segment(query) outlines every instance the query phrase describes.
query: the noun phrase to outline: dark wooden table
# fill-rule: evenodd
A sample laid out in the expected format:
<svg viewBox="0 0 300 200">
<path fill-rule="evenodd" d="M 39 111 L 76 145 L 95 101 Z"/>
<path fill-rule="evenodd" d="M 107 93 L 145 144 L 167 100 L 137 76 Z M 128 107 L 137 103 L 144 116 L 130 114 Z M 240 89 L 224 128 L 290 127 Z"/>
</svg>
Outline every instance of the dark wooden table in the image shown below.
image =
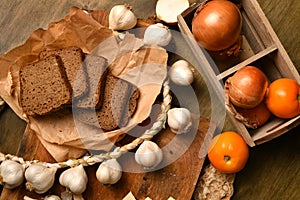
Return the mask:
<svg viewBox="0 0 300 200">
<path fill-rule="evenodd" d="M 250 158 L 246 166 L 236 177 L 234 199 L 291 199 L 293 200 L 300 199 L 300 191 L 299 187 L 300 181 L 300 128 L 296 128 L 288 133 L 274 140 L 259 146 L 253 147 L 251 150 Z M 13 48 L 19 46 L 27 39 L 31 32 L 39 28 L 47 28 L 48 23 L 52 21 L 56 21 L 62 18 L 68 13 L 71 6 L 85 7 L 89 9 L 110 9 L 113 4 L 126 3 L 130 3 L 135 9 L 136 14 L 142 19 L 155 14 L 155 0 L 141 1 L 135 0 L 130 1 L 122 0 L 113 1 L 85 0 L 64 0 L 60 1 L 54 0 L 40 0 L 20 1 L 2 0 L 0 6 L 0 53 L 1 55 Z M 294 0 L 258 0 L 262 8 L 290 57 L 300 72 L 300 1 Z M 0 116 L 0 151 L 7 153 L 15 153 L 19 145 L 26 124 L 16 116 L 8 107 Z M 232 125 L 227 121 L 223 130 L 233 129 Z M 189 2 L 196 2 L 192 0 Z"/>
</svg>

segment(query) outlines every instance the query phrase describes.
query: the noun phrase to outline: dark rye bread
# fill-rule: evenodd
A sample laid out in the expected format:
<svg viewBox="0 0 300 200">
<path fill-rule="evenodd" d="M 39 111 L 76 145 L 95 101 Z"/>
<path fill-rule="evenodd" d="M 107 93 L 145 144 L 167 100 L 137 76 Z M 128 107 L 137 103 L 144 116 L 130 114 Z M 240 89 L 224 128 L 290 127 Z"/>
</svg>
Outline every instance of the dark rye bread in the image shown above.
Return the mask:
<svg viewBox="0 0 300 200">
<path fill-rule="evenodd" d="M 118 128 L 126 126 L 129 118 L 134 112 L 137 104 L 137 100 L 139 96 L 139 92 L 133 85 L 126 81 L 118 78 L 108 73 L 106 80 L 106 84 L 104 92 L 103 104 L 101 108 L 97 110 L 85 109 L 75 109 L 75 118 L 85 123 L 99 127 L 106 131 L 109 131 Z M 131 95 L 133 91 L 133 95 Z"/>
<path fill-rule="evenodd" d="M 66 104 L 70 104 L 72 99 L 71 92 L 71 87 L 67 79 L 60 57 L 53 55 L 28 65 L 21 67 L 19 76 L 20 80 L 20 104 L 23 110 L 26 115 L 43 115 L 57 110 L 61 108 Z"/>
<path fill-rule="evenodd" d="M 55 50 L 46 50 L 42 51 L 39 55 L 39 58 L 42 59 L 51 55 L 56 55 L 60 56 L 67 75 L 67 78 L 71 85 L 72 89 L 72 94 L 74 98 L 77 98 L 85 94 L 86 91 L 88 86 L 86 74 L 83 64 L 84 54 L 80 48 L 74 47 L 66 47 L 68 48 L 64 48 Z"/>
<path fill-rule="evenodd" d="M 82 108 L 94 108 L 99 109 L 102 105 L 103 101 L 103 97 L 107 72 L 107 61 L 104 57 L 92 55 L 87 55 L 85 58 L 84 63 L 87 74 L 88 84 L 88 90 L 86 94 L 80 97 L 77 101 L 72 103 L 77 107 Z"/>
<path fill-rule="evenodd" d="M 131 91 L 131 95 L 129 101 L 125 102 L 125 103 L 124 114 L 122 118 L 122 123 L 121 121 L 120 127 L 122 127 L 126 126 L 129 121 L 135 112 L 136 109 L 138 104 L 138 101 L 140 94 L 139 90 L 136 88 L 132 88 Z M 126 116 L 125 112 L 126 113 L 125 111 L 128 111 Z"/>
</svg>

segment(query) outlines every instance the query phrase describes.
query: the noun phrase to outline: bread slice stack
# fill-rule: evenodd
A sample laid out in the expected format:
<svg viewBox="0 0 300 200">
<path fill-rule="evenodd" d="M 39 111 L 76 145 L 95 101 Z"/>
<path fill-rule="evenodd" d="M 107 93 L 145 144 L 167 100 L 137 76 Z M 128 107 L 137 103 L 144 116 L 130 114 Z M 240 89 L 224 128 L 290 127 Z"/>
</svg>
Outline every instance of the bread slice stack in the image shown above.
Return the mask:
<svg viewBox="0 0 300 200">
<path fill-rule="evenodd" d="M 51 55 L 56 55 L 60 57 L 62 61 L 67 77 L 68 80 L 71 85 L 72 89 L 72 95 L 75 99 L 83 95 L 87 90 L 88 85 L 87 84 L 87 79 L 85 70 L 83 64 L 84 55 L 81 49 L 76 47 L 67 47 L 69 48 L 65 48 L 54 50 L 46 50 L 42 51 L 39 55 L 39 58 L 42 59 L 47 57 Z M 80 81 L 80 84 L 76 84 L 77 81 Z"/>
<path fill-rule="evenodd" d="M 104 130 L 111 130 L 115 129 L 119 127 L 124 127 L 128 122 L 130 118 L 133 114 L 136 108 L 139 95 L 138 90 L 128 82 L 124 80 L 118 78 L 110 74 L 108 74 L 106 79 L 106 83 L 104 91 L 103 103 L 101 109 L 73 109 L 76 119 L 88 124 L 99 127 Z"/>
<path fill-rule="evenodd" d="M 77 47 L 70 47 L 66 48 L 53 50 L 46 50 L 40 53 L 38 61 L 21 67 L 19 76 L 20 80 L 20 104 L 25 114 L 29 116 L 46 115 L 50 113 L 57 112 L 62 109 L 73 109 L 74 118 L 90 125 L 96 126 L 106 131 L 112 130 L 126 126 L 136 109 L 139 96 L 139 90 L 132 84 L 111 74 L 108 69 L 106 59 L 100 56 L 86 55 Z"/>
<path fill-rule="evenodd" d="M 101 108 L 103 100 L 103 96 L 105 85 L 107 73 L 108 72 L 107 67 L 107 63 L 106 59 L 100 56 L 96 56 L 90 55 L 85 58 L 84 63 L 85 68 L 87 73 L 88 81 L 89 88 L 85 97 L 79 99 L 75 102 L 76 106 L 76 107 L 83 108 L 94 108 L 98 109 Z"/>
</svg>

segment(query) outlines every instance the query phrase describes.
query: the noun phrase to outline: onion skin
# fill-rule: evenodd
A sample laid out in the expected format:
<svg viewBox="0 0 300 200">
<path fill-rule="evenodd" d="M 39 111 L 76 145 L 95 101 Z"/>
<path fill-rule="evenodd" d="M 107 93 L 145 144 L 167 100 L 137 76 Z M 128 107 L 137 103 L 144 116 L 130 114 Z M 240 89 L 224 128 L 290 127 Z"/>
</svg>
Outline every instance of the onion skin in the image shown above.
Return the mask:
<svg viewBox="0 0 300 200">
<path fill-rule="evenodd" d="M 192 32 L 197 42 L 203 47 L 208 50 L 212 51 L 216 51 L 223 50 L 230 47 L 232 45 L 238 40 L 241 33 L 242 23 L 242 17 L 238 7 L 233 3 L 229 1 L 210 1 L 203 6 L 196 14 L 192 22 Z"/>
<path fill-rule="evenodd" d="M 242 115 L 248 122 L 248 123 L 252 124 L 255 128 L 263 125 L 267 122 L 271 115 L 271 113 L 268 109 L 264 101 L 262 101 L 259 105 L 253 108 L 249 109 L 238 108 L 236 109 L 238 113 Z"/>
<path fill-rule="evenodd" d="M 245 66 L 239 70 L 231 77 L 227 80 L 228 84 L 228 90 L 229 96 L 231 103 L 238 107 L 248 109 L 253 108 L 260 104 L 264 99 L 266 92 L 268 88 L 268 79 L 262 71 L 256 67 L 252 66 Z"/>
</svg>

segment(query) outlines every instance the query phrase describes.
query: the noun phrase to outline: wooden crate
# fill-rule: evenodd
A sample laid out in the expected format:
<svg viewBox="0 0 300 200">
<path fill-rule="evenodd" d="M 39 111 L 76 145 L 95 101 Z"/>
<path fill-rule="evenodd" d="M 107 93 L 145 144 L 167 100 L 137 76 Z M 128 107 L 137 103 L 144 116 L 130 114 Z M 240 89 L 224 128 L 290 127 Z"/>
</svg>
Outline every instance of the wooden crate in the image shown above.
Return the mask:
<svg viewBox="0 0 300 200">
<path fill-rule="evenodd" d="M 186 41 L 194 53 L 198 66 L 194 67 L 208 80 L 208 83 L 214 90 L 221 101 L 225 102 L 224 83 L 227 78 L 235 73 L 239 69 L 247 65 L 253 65 L 260 68 L 267 76 L 271 82 L 281 77 L 291 78 L 300 83 L 300 79 L 299 74 L 289 57 L 277 36 L 256 0 L 241 0 L 241 11 L 243 22 L 242 30 L 243 40 L 242 50 L 239 56 L 228 61 L 213 59 L 207 51 L 200 47 L 194 38 L 191 29 L 191 23 L 195 12 L 201 4 L 201 1 L 193 4 L 178 17 L 178 25 L 180 30 L 183 34 Z M 285 133 L 300 124 L 300 116 L 295 117 L 287 120 L 282 119 L 272 116 L 266 124 L 259 128 L 253 130 L 248 128 L 242 123 L 237 120 L 229 113 L 228 114 L 236 128 L 250 146 L 254 146 L 271 140 Z"/>
</svg>

